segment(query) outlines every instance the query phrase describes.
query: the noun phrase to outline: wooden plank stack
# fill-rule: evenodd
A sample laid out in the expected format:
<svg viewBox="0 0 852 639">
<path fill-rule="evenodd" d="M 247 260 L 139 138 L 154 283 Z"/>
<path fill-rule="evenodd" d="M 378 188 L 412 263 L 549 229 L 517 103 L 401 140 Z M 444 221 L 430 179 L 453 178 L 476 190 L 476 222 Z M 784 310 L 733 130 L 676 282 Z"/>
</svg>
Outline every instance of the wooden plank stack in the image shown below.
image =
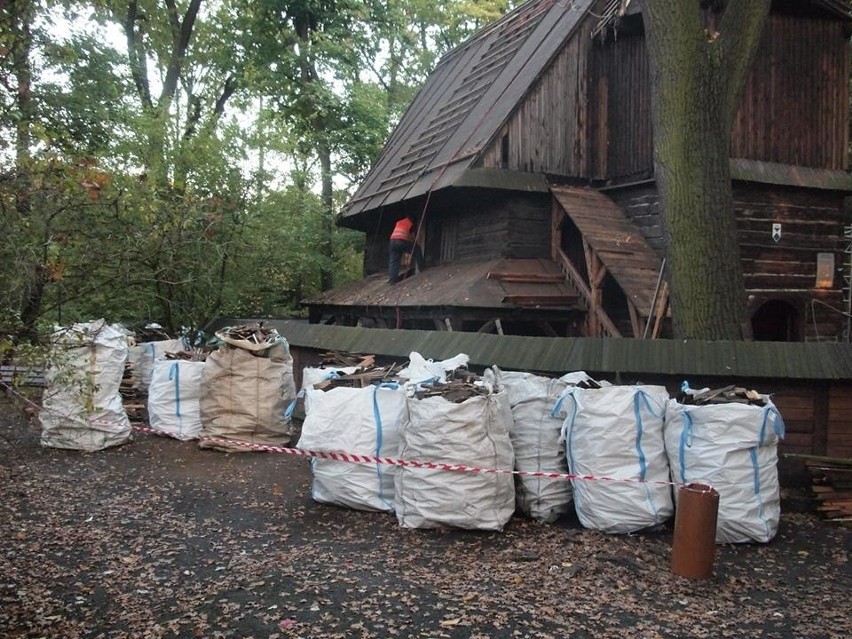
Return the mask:
<svg viewBox="0 0 852 639">
<path fill-rule="evenodd" d="M 839 525 L 852 526 L 852 460 L 821 457 L 810 457 L 804 460 L 810 474 L 812 483 L 812 491 L 816 500 L 816 509 L 823 518 Z"/>
<path fill-rule="evenodd" d="M 713 404 L 740 403 L 759 406 L 765 406 L 766 402 L 764 396 L 754 390 L 729 385 L 721 388 L 708 390 L 692 394 L 680 392 L 677 396 L 677 401 L 682 404 L 706 405 Z"/>
<path fill-rule="evenodd" d="M 365 355 L 336 351 L 321 353 L 322 365 L 340 368 L 357 368 L 353 373 L 342 375 L 314 384 L 315 389 L 323 390 L 338 387 L 362 388 L 387 381 L 393 381 L 397 379 L 397 374 L 403 367 L 395 364 L 384 366 L 376 366 L 374 355 Z"/>
</svg>

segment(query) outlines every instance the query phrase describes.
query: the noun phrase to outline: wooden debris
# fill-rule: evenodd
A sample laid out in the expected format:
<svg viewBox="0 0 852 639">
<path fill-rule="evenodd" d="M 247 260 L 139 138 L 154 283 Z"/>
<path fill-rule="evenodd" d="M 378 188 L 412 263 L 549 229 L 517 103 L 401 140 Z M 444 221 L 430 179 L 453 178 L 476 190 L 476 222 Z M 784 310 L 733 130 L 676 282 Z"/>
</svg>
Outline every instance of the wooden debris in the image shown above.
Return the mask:
<svg viewBox="0 0 852 639">
<path fill-rule="evenodd" d="M 265 327 L 263 322 L 254 322 L 252 323 L 224 328 L 218 332 L 234 340 L 245 341 L 256 344 L 274 344 L 277 340 L 279 336 L 276 329 Z"/>
<path fill-rule="evenodd" d="M 182 351 L 168 352 L 164 354 L 164 359 L 169 360 L 194 361 L 205 361 L 209 353 L 203 349 L 197 348 L 193 348 L 187 351 Z"/>
<path fill-rule="evenodd" d="M 810 457 L 804 460 L 810 474 L 812 483 L 812 492 L 816 501 L 816 509 L 823 518 L 837 524 L 851 526 L 852 522 L 852 460 L 821 457 Z"/>
<path fill-rule="evenodd" d="M 740 387 L 733 385 L 729 385 L 724 387 L 716 389 L 711 389 L 697 393 L 691 393 L 679 392 L 677 396 L 677 401 L 682 404 L 699 405 L 715 404 L 738 403 L 760 406 L 765 406 L 766 402 L 763 396 L 757 391 Z"/>
<path fill-rule="evenodd" d="M 353 367 L 364 369 L 370 368 L 375 365 L 375 355 L 366 355 L 351 353 L 340 351 L 328 351 L 320 354 L 322 365 L 340 368 Z"/>
<path fill-rule="evenodd" d="M 467 382 L 454 380 L 444 384 L 437 384 L 423 388 L 415 392 L 414 396 L 418 399 L 422 399 L 429 397 L 439 396 L 453 403 L 461 403 L 473 397 L 489 395 L 491 391 L 486 387 Z"/>
</svg>

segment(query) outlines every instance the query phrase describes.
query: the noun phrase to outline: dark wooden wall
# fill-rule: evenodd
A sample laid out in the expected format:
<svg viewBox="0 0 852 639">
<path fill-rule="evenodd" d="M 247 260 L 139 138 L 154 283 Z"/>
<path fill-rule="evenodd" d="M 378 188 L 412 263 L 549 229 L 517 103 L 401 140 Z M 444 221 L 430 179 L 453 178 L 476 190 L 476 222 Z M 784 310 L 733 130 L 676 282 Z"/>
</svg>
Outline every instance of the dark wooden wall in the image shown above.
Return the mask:
<svg viewBox="0 0 852 639">
<path fill-rule="evenodd" d="M 588 20 L 575 31 L 577 35 L 560 51 L 496 138 L 481 156 L 479 166 L 537 173 L 547 173 L 570 176 L 584 176 L 587 172 L 586 146 L 580 142 L 588 136 L 587 59 L 591 41 L 588 35 L 594 20 Z"/>
<path fill-rule="evenodd" d="M 833 340 L 841 336 L 845 330 L 843 277 L 848 274 L 848 256 L 845 251 L 849 243 L 844 237 L 844 225 L 849 223 L 842 192 L 771 185 L 735 183 L 734 194 L 742 262 L 751 313 L 770 300 L 785 300 L 797 310 L 799 335 L 806 340 Z M 608 190 L 606 194 L 621 206 L 627 216 L 662 258 L 664 254 L 664 236 L 659 210 L 659 198 L 652 183 L 625 188 Z M 835 262 L 834 287 L 825 290 L 815 289 L 817 253 L 833 253 Z M 776 243 L 772 237 L 772 223 L 781 223 L 781 239 Z"/>
<path fill-rule="evenodd" d="M 848 169 L 849 46 L 841 20 L 781 13 L 772 13 L 758 55 L 753 65 L 731 138 L 731 156 L 819 168 L 842 170 Z"/>
<path fill-rule="evenodd" d="M 426 266 L 455 261 L 478 261 L 505 258 L 530 259 L 550 256 L 550 195 L 543 193 L 521 193 L 494 189 L 466 188 L 449 190 L 434 194 L 427 205 L 423 202 L 411 205 L 411 210 L 424 219 L 421 232 L 425 246 L 424 254 Z M 397 217 L 389 214 L 382 218 L 374 232 L 368 233 L 365 239 L 365 273 L 369 275 L 386 270 L 388 258 L 388 239 Z"/>
<path fill-rule="evenodd" d="M 483 166 L 592 179 L 630 181 L 653 175 L 649 67 L 643 33 L 634 22 L 614 38 L 590 40 L 582 27 L 556 58 L 500 134 L 483 154 Z M 731 157 L 834 170 L 848 169 L 849 48 L 841 20 L 777 12 L 770 15 L 731 137 Z"/>
</svg>

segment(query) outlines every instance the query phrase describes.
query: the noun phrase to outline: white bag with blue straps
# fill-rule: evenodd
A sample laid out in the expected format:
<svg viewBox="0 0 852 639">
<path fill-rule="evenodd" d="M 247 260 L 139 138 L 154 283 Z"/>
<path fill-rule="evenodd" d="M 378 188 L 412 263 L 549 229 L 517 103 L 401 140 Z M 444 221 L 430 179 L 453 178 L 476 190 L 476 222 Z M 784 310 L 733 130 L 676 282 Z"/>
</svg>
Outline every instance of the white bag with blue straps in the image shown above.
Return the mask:
<svg viewBox="0 0 852 639">
<path fill-rule="evenodd" d="M 201 436 L 202 426 L 200 414 L 201 380 L 204 367 L 204 361 L 174 360 L 159 359 L 155 361 L 148 390 L 148 416 L 151 427 L 183 441 L 196 439 Z"/>
<path fill-rule="evenodd" d="M 588 378 L 585 373 L 571 373 L 559 378 L 548 378 L 530 373 L 498 370 L 497 375 L 507 394 L 511 408 L 514 422 L 510 432 L 510 437 L 515 453 L 515 467 L 518 471 L 568 474 L 569 470 L 561 432 L 563 423 L 562 417 L 552 415 L 553 404 L 566 388 Z M 525 474 L 519 476 L 516 486 L 518 509 L 533 519 L 549 523 L 556 521 L 562 515 L 571 512 L 573 508 L 571 483 L 566 479 L 557 479 Z"/>
<path fill-rule="evenodd" d="M 662 386 L 610 386 L 597 389 L 568 388 L 554 408 L 554 414 L 564 416 L 563 434 L 571 473 L 590 477 L 590 479 L 572 479 L 575 509 L 581 524 L 585 527 L 615 534 L 629 533 L 662 524 L 673 515 L 673 505 L 669 480 L 669 468 L 663 441 L 663 422 L 669 394 Z"/>
<path fill-rule="evenodd" d="M 514 455 L 509 433 L 513 416 L 504 390 L 471 397 L 460 403 L 455 403 L 440 396 L 409 398 L 409 419 L 403 429 L 400 456 L 405 459 L 482 468 L 513 470 Z M 438 469 L 404 467 L 397 470 L 395 496 L 397 520 L 403 528 L 441 528 L 447 526 L 465 529 L 500 531 L 508 523 L 515 511 L 514 477 L 510 474 L 474 472 L 457 472 Z"/>
<path fill-rule="evenodd" d="M 766 405 L 760 406 L 735 403 L 696 405 L 686 405 L 671 399 L 668 405 L 665 440 L 674 482 L 683 483 L 698 481 L 712 485 L 720 493 L 716 535 L 716 543 L 769 542 L 776 534 L 780 516 L 780 492 L 777 469 L 777 444 L 784 434 L 784 425 L 780 414 L 768 397 L 764 397 Z"/>
<path fill-rule="evenodd" d="M 189 350 L 187 338 L 163 340 L 141 343 L 131 347 L 128 359 L 132 375 L 132 384 L 135 389 L 144 392 L 148 391 L 156 361 L 164 357 L 166 353 L 184 352 Z"/>
<path fill-rule="evenodd" d="M 364 388 L 335 387 L 326 391 L 306 388 L 306 403 L 311 407 L 303 423 L 297 448 L 322 452 L 342 452 L 381 457 L 397 457 L 400 443 L 400 431 L 406 416 L 406 397 L 404 389 L 395 383 L 386 383 Z M 312 498 L 318 502 L 343 506 L 360 510 L 394 512 L 394 482 L 395 466 L 381 463 L 361 464 L 314 458 L 311 463 L 313 475 Z"/>
</svg>

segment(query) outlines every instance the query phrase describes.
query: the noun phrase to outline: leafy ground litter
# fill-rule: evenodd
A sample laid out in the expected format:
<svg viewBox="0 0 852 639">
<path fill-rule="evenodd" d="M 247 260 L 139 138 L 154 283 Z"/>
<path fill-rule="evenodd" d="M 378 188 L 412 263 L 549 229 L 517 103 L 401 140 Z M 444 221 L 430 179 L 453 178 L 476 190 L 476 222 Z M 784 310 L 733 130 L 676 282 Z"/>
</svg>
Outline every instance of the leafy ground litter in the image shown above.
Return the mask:
<svg viewBox="0 0 852 639">
<path fill-rule="evenodd" d="M 811 514 L 784 512 L 777 538 L 768 544 L 718 546 L 713 579 L 692 582 L 670 572 L 672 530 L 612 537 L 581 528 L 574 517 L 546 526 L 516 516 L 501 533 L 402 529 L 392 515 L 361 512 L 314 503 L 310 497 L 310 470 L 305 458 L 273 453 L 230 454 L 198 449 L 198 444 L 138 433 L 126 446 L 95 453 L 40 448 L 37 427 L 3 417 L 0 446 L 0 636 L 6 638 L 343 638 L 402 637 L 465 639 L 508 638 L 709 637 L 846 638 L 852 636 L 852 530 L 829 527 Z"/>
</svg>

